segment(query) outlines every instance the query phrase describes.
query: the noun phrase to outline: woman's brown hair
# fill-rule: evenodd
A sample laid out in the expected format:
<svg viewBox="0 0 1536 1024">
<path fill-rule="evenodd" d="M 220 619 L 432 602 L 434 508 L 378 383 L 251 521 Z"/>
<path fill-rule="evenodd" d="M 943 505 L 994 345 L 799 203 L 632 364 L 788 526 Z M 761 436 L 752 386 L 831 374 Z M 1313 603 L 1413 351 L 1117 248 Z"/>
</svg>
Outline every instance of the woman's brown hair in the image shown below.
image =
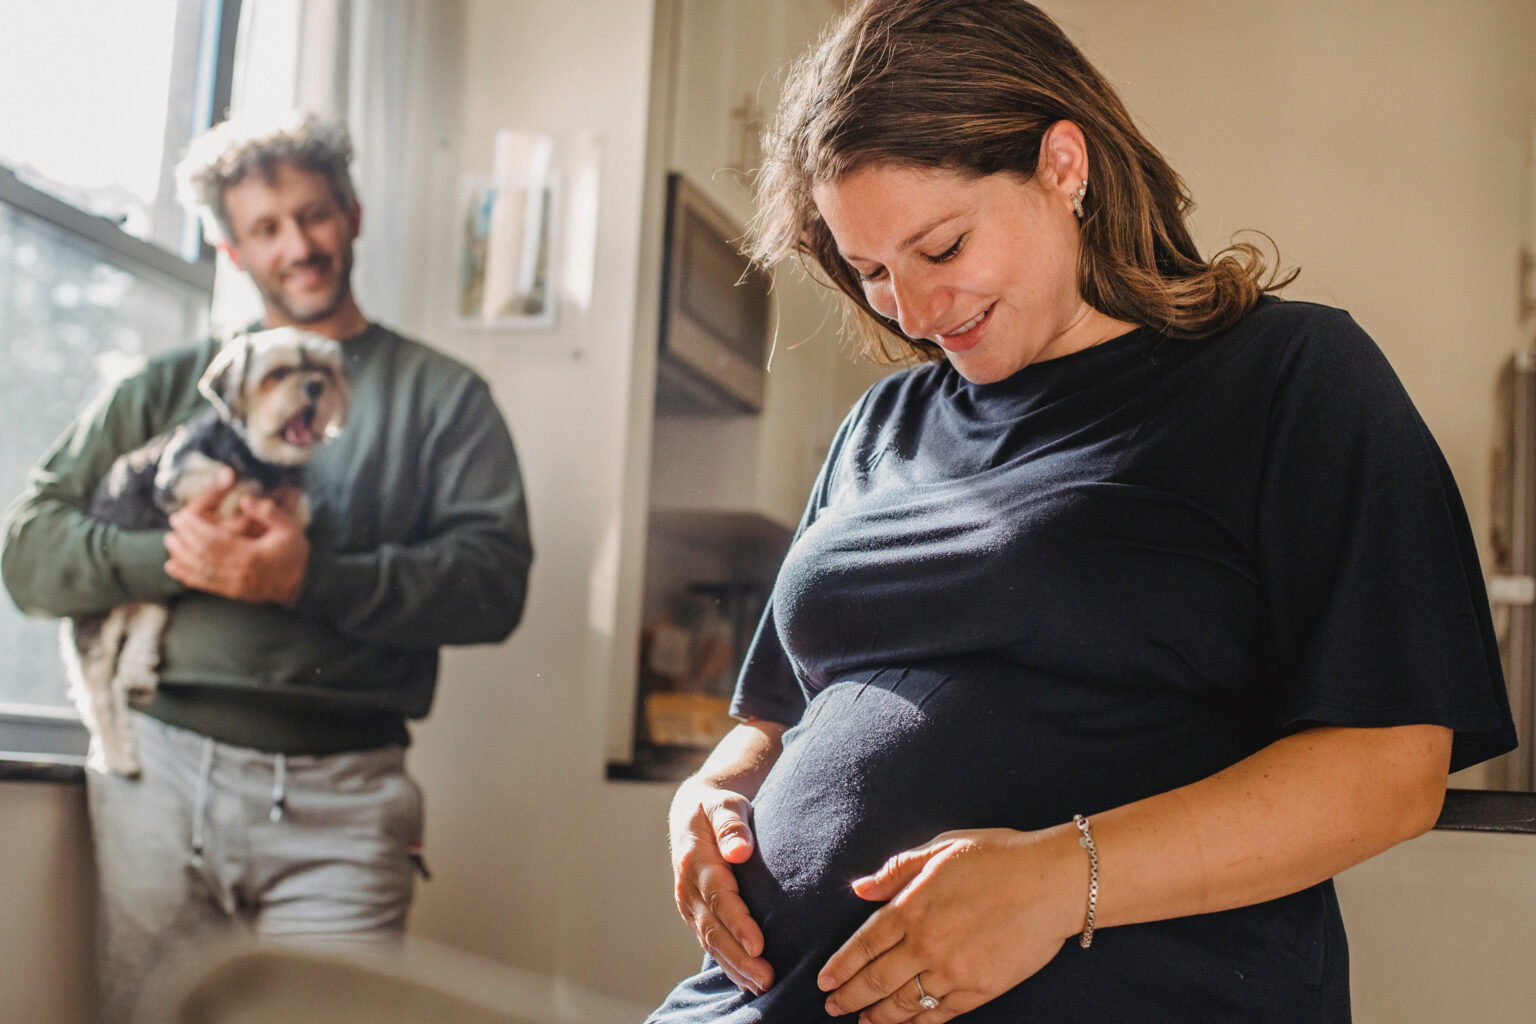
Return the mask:
<svg viewBox="0 0 1536 1024">
<path fill-rule="evenodd" d="M 793 254 L 809 258 L 864 315 L 852 318 L 866 354 L 889 361 L 912 357 L 939 360 L 943 351 L 931 341 L 910 339 L 867 303 L 859 277 L 843 259 L 811 196 L 814 185 L 833 182 L 866 165 L 884 163 L 948 170 L 978 176 L 1006 171 L 1031 180 L 1038 169 L 1042 136 L 1057 120 L 1077 123 L 1087 140 L 1090 180 L 1082 221 L 1078 287 L 1088 305 L 1116 319 L 1146 325 L 1174 337 L 1199 338 L 1220 331 L 1251 310 L 1262 294 L 1288 285 L 1295 271 L 1278 280 L 1255 245 L 1237 242 L 1206 262 L 1200 255 L 1184 223 L 1193 203 L 1182 180 L 1140 132 L 1113 88 L 1042 10 L 1023 0 L 865 0 L 855 5 L 791 71 L 776 119 L 767 132 L 748 253 L 767 267 Z"/>
</svg>

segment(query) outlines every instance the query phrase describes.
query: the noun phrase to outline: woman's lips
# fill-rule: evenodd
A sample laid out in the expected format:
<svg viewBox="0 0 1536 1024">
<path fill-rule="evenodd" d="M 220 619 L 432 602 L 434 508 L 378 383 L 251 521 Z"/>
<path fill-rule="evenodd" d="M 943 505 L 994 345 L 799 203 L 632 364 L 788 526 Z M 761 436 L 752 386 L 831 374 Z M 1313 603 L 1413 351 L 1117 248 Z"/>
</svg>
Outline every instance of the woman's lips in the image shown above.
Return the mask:
<svg viewBox="0 0 1536 1024">
<path fill-rule="evenodd" d="M 949 352 L 963 352 L 978 344 L 990 320 L 994 304 L 948 333 L 937 333 L 935 337 L 939 345 Z"/>
</svg>

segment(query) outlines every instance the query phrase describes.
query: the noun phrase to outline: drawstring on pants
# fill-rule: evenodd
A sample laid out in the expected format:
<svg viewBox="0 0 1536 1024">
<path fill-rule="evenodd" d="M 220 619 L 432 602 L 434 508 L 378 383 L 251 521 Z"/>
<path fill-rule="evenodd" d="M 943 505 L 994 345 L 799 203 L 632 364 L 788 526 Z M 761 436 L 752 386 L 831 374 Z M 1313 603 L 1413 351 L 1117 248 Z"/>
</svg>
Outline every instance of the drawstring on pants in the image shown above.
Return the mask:
<svg viewBox="0 0 1536 1024">
<path fill-rule="evenodd" d="M 201 863 L 204 850 L 205 820 L 209 799 L 214 753 L 214 741 L 210 738 L 205 738 L 202 758 L 198 779 L 197 795 L 193 815 L 191 847 L 195 863 Z"/>
<path fill-rule="evenodd" d="M 283 819 L 286 801 L 286 756 L 282 753 L 277 753 L 275 757 L 274 770 L 274 779 L 271 809 L 269 813 L 269 820 L 273 823 L 278 823 Z"/>
</svg>

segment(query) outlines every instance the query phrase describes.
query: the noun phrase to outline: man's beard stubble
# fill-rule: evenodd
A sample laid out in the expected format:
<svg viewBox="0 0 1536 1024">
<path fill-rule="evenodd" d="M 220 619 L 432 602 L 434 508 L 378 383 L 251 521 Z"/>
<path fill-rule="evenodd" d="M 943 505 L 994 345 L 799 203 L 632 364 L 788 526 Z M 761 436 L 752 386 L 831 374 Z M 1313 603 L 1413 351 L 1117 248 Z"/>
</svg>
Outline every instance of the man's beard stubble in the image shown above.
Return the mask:
<svg viewBox="0 0 1536 1024">
<path fill-rule="evenodd" d="M 323 321 L 333 315 L 350 296 L 350 280 L 353 267 L 352 253 L 348 251 L 342 255 L 335 288 L 330 297 L 317 308 L 307 311 L 297 309 L 289 303 L 281 287 L 281 277 L 276 287 L 263 286 L 258 282 L 258 289 L 267 305 L 281 313 L 286 320 L 297 325 L 307 325 Z M 282 271 L 284 275 L 307 264 L 299 264 Z M 325 261 L 330 264 L 330 258 L 326 256 Z"/>
</svg>

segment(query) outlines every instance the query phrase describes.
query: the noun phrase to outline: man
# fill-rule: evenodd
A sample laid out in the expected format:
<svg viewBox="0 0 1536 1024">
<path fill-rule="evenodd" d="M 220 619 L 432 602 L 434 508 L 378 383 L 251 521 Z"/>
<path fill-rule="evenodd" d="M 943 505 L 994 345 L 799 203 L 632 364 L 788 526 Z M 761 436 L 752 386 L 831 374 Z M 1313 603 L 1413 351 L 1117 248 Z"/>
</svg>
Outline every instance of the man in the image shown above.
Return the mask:
<svg viewBox="0 0 1536 1024">
<path fill-rule="evenodd" d="M 401 934 L 420 862 L 421 794 L 402 766 L 408 720 L 426 715 L 433 697 L 440 645 L 499 641 L 521 618 L 531 554 L 524 498 L 512 440 L 485 383 L 467 367 L 365 318 L 350 289 L 353 249 L 362 217 L 347 170 L 352 148 L 344 130 L 306 117 L 264 133 L 226 122 L 195 143 L 179 171 L 183 197 L 199 210 L 222 248 L 262 293 L 265 327 L 295 326 L 341 341 L 353 398 L 347 427 L 309 465 L 306 488 L 313 518 L 306 532 L 287 506 L 247 497 L 233 520 L 215 511 L 229 478 L 173 516 L 169 532 L 117 530 L 83 515 L 97 481 L 117 456 L 192 415 L 203 403 L 195 384 L 218 350 L 212 340 L 156 359 L 84 414 L 46 456 L 4 524 L 3 578 L 18 606 L 33 615 L 74 616 L 141 599 L 170 603 L 157 694 L 132 716 L 142 774 L 134 778 L 90 772 L 87 783 L 99 875 L 102 1011 L 106 1021 L 129 1020 L 160 969 L 221 932 L 366 947 L 390 946 Z"/>
</svg>

